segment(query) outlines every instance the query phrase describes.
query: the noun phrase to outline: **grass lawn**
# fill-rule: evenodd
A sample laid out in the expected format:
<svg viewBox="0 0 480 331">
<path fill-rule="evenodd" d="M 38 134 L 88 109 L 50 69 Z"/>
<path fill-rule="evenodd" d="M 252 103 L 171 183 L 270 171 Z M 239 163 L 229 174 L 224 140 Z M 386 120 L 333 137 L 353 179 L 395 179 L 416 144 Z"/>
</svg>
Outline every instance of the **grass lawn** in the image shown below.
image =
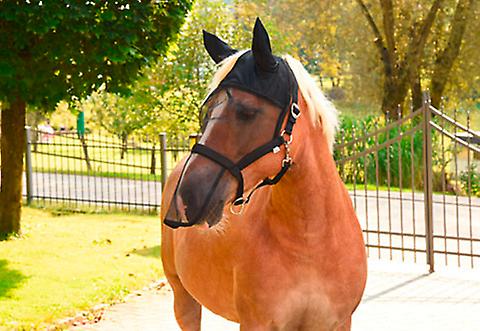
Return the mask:
<svg viewBox="0 0 480 331">
<path fill-rule="evenodd" d="M 75 315 L 76 312 L 90 308 L 100 303 L 109 303 L 120 299 L 132 290 L 140 288 L 162 276 L 160 256 L 160 224 L 157 216 L 148 216 L 117 214 L 74 214 L 57 216 L 46 210 L 23 208 L 23 237 L 0 242 L 0 330 L 40 328 L 61 318 Z"/>
<path fill-rule="evenodd" d="M 153 180 L 161 180 L 161 155 L 158 144 L 156 146 L 155 159 L 155 175 L 150 174 L 151 170 L 152 155 L 151 149 L 153 145 L 149 143 L 141 142 L 136 143 L 130 142 L 128 150 L 122 160 L 121 155 L 121 145 L 111 137 L 98 138 L 98 141 L 93 135 L 92 140 L 87 142 L 88 148 L 87 148 L 91 166 L 90 170 L 88 169 L 83 148 L 79 139 L 57 135 L 49 139 L 49 143 L 40 143 L 35 150 L 32 146 L 32 166 L 34 171 L 43 172 L 50 172 L 72 174 L 81 174 L 105 177 L 117 177 L 134 179 Z M 188 153 L 185 151 L 171 150 L 167 152 L 167 169 L 171 170 L 182 157 Z"/>
</svg>

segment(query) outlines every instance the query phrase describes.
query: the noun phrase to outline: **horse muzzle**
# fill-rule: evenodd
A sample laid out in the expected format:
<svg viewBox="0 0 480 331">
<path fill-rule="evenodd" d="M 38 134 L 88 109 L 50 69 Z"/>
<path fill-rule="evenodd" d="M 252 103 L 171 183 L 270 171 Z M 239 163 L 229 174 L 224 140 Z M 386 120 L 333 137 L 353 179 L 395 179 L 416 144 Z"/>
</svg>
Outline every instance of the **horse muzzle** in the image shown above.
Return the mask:
<svg viewBox="0 0 480 331">
<path fill-rule="evenodd" d="M 214 164 L 198 164 L 194 161 L 187 165 L 183 175 L 180 178 L 166 214 L 164 221 L 165 224 L 173 228 L 184 227 L 202 224 L 206 222 L 210 227 L 218 223 L 222 217 L 228 193 L 229 182 L 225 170 Z"/>
</svg>

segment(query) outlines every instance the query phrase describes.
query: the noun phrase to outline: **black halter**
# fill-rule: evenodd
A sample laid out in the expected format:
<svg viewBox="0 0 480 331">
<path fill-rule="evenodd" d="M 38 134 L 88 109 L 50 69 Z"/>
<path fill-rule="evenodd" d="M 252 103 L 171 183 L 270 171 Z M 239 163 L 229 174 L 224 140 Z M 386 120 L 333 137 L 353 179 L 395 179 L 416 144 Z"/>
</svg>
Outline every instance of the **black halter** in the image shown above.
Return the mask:
<svg viewBox="0 0 480 331">
<path fill-rule="evenodd" d="M 249 202 L 252 195 L 256 190 L 264 186 L 273 185 L 277 184 L 291 166 L 292 162 L 290 155 L 289 145 L 292 141 L 292 131 L 297 119 L 301 114 L 298 105 L 298 85 L 294 75 L 287 64 L 290 74 L 290 103 L 283 109 L 278 118 L 272 140 L 262 145 L 243 157 L 236 163 L 207 146 L 199 143 L 195 144 L 192 148 L 190 156 L 195 153 L 203 156 L 211 160 L 230 172 L 238 181 L 236 196 L 231 207 L 232 214 L 241 214 L 246 204 Z M 253 189 L 247 197 L 244 197 L 244 179 L 241 171 L 265 155 L 271 152 L 278 153 L 283 144 L 285 147 L 285 157 L 282 161 L 282 166 L 280 171 L 272 178 L 266 178 Z M 187 222 L 182 222 L 173 220 L 165 219 L 164 223 L 172 228 L 187 227 L 196 224 L 197 220 L 187 220 Z M 211 95 L 226 87 L 234 87 L 242 89 L 242 86 L 224 84 L 215 90 Z M 288 113 L 288 118 L 284 129 L 281 131 L 284 120 Z M 239 211 L 235 210 L 235 206 L 240 206 Z M 181 180 L 183 175 L 187 161 L 182 172 Z M 208 196 L 206 202 L 210 200 Z M 253 91 L 246 90 L 252 93 Z M 175 194 L 178 188 L 178 182 L 177 187 Z"/>
</svg>

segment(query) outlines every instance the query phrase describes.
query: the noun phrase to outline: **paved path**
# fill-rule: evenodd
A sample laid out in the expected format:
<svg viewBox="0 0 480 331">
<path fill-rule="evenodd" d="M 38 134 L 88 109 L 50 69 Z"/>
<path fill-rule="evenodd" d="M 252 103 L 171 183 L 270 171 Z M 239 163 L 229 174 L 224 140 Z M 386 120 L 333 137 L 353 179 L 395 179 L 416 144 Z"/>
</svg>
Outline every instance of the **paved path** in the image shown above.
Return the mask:
<svg viewBox="0 0 480 331">
<path fill-rule="evenodd" d="M 52 201 L 57 201 L 57 200 L 74 203 L 94 204 L 107 204 L 112 206 L 121 207 L 137 205 L 148 208 L 159 206 L 161 201 L 161 182 L 149 180 L 137 180 L 121 178 L 103 177 L 99 177 L 83 175 L 46 173 L 35 172 L 32 177 L 33 181 L 33 194 L 35 198 L 46 199 Z M 24 184 L 23 193 L 26 197 L 26 190 Z"/>
<path fill-rule="evenodd" d="M 431 274 L 426 273 L 424 266 L 386 262 L 371 260 L 369 264 L 370 270 L 366 291 L 362 302 L 354 316 L 353 331 L 413 331 L 417 330 L 426 331 L 480 331 L 480 273 L 468 272 L 441 271 Z M 105 313 L 101 321 L 93 325 L 74 327 L 70 331 L 118 331 L 122 330 L 137 331 L 179 331 L 174 318 L 172 304 L 173 299 L 171 291 L 166 287 L 159 291 L 151 291 L 131 299 L 125 303 L 114 306 Z M 227 321 L 204 309 L 204 316 L 202 322 L 202 330 L 211 331 L 229 331 L 238 330 L 238 325 Z"/>
</svg>

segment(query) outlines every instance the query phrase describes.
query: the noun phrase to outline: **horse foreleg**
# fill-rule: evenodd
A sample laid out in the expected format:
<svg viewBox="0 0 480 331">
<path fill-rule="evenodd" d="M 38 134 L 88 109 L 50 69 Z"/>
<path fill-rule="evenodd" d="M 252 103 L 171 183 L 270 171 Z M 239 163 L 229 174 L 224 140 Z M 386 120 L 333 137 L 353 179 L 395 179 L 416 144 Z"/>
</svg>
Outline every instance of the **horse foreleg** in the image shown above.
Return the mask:
<svg viewBox="0 0 480 331">
<path fill-rule="evenodd" d="M 173 290 L 174 294 L 174 310 L 176 319 L 182 331 L 201 331 L 201 306 L 185 289 L 181 283 L 178 277 L 167 277 L 170 284 Z"/>
</svg>

